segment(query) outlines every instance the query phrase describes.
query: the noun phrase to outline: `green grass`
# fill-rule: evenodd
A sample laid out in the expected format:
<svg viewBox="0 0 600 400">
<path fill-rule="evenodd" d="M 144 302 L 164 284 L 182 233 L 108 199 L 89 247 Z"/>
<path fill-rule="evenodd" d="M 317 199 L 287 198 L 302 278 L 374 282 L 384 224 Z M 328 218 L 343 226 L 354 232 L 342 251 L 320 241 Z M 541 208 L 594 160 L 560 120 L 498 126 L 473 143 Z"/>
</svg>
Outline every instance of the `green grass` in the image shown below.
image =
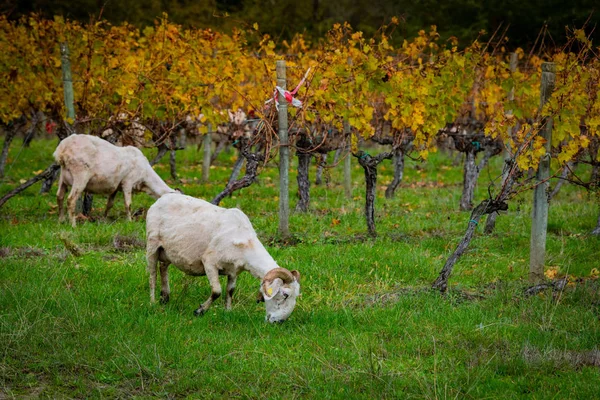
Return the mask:
<svg viewBox="0 0 600 400">
<path fill-rule="evenodd" d="M 427 163 L 407 162 L 405 178 L 394 200 L 384 200 L 383 191 L 392 178 L 391 164 L 383 164 L 379 174 L 376 220 L 379 237 L 368 238 L 363 213 L 364 180 L 362 170 L 354 163 L 352 200 L 343 196 L 340 167 L 330 171 L 329 186 L 312 186 L 310 214 L 291 214 L 292 245 L 280 242 L 277 232 L 278 180 L 275 164 L 267 165 L 256 184 L 223 201 L 222 206 L 239 207 L 247 213 L 264 243 L 281 266 L 302 271 L 302 295 L 288 322 L 274 326 L 264 323 L 264 306 L 254 303 L 258 282 L 248 274 L 240 275 L 232 311 L 226 312 L 220 298 L 203 318 L 193 317 L 193 310 L 210 295 L 206 278 L 191 278 L 171 268 L 171 302 L 167 305 L 150 305 L 143 247 L 116 249 L 113 242 L 116 235 L 144 239 L 144 219 L 126 222 L 121 195 L 108 219 L 100 218 L 106 199 L 95 195 L 93 219 L 74 228 L 57 222 L 54 193 L 40 196 L 35 185 L 0 208 L 0 398 L 337 398 L 345 399 L 404 398 L 600 398 L 600 297 L 598 282 L 590 278 L 593 268 L 600 269 L 600 239 L 587 234 L 594 228 L 599 208 L 595 198 L 574 187 L 564 186 L 550 208 L 546 265 L 571 276 L 571 283 L 563 293 L 546 292 L 526 298 L 529 245 L 531 192 L 510 203 L 510 210 L 499 217 L 495 234 L 485 237 L 480 228 L 470 247 L 457 264 L 446 297 L 427 289 L 465 232 L 469 213 L 458 211 L 462 173 L 449 157 L 435 153 Z M 211 172 L 211 184 L 201 183 L 201 155 L 192 148 L 178 154 L 180 183 L 170 181 L 166 159 L 155 169 L 173 186 L 180 186 L 187 194 L 210 200 L 224 187 L 234 154 L 223 154 Z M 55 142 L 37 140 L 27 150 L 14 143 L 6 178 L 0 182 L 0 195 L 49 164 Z M 482 174 L 476 202 L 485 197 L 487 180 L 498 175 L 498 162 Z M 134 196 L 133 209 L 147 209 L 154 201 L 144 194 Z M 78 246 L 84 254 L 77 258 L 67 251 L 60 237 Z M 295 191 L 295 174 L 291 175 L 291 194 Z"/>
</svg>

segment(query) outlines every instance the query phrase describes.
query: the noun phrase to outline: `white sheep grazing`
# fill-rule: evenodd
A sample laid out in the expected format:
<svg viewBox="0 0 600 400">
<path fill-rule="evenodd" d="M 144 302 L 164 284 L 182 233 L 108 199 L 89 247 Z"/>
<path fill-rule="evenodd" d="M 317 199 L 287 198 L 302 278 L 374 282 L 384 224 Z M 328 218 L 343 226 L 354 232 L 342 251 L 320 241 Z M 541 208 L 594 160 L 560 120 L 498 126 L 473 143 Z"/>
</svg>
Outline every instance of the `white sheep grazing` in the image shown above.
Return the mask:
<svg viewBox="0 0 600 400">
<path fill-rule="evenodd" d="M 147 159 L 139 149 L 130 146 L 119 147 L 95 136 L 78 134 L 70 136 L 61 141 L 54 152 L 54 158 L 61 167 L 57 196 L 60 222 L 64 220 L 63 200 L 67 189 L 70 185 L 71 189 L 68 198 L 68 213 L 72 226 L 76 227 L 76 219 L 75 210 L 77 198 L 85 191 L 95 194 L 105 194 L 109 195 L 105 213 L 105 217 L 113 204 L 116 194 L 119 190 L 123 191 L 127 216 L 131 221 L 131 213 L 130 209 L 132 192 L 137 191 L 143 191 L 157 199 L 167 193 L 174 192 L 151 167 Z"/>
<path fill-rule="evenodd" d="M 156 267 L 160 260 L 161 292 L 161 303 L 168 303 L 170 292 L 168 277 L 168 267 L 171 263 L 188 275 L 206 275 L 211 285 L 211 296 L 194 312 L 197 316 L 205 313 L 222 292 L 219 280 L 219 274 L 228 276 L 226 292 L 226 309 L 230 310 L 237 277 L 243 271 L 248 271 L 255 277 L 261 280 L 259 301 L 264 301 L 266 308 L 266 321 L 271 322 L 282 322 L 289 317 L 295 306 L 300 289 L 298 272 L 280 268 L 259 240 L 247 216 L 241 210 L 221 208 L 203 200 L 180 194 L 168 194 L 156 201 L 147 211 L 146 226 L 147 247 L 146 254 L 149 277 L 151 302 L 155 302 L 155 290 L 157 274 Z"/>
</svg>

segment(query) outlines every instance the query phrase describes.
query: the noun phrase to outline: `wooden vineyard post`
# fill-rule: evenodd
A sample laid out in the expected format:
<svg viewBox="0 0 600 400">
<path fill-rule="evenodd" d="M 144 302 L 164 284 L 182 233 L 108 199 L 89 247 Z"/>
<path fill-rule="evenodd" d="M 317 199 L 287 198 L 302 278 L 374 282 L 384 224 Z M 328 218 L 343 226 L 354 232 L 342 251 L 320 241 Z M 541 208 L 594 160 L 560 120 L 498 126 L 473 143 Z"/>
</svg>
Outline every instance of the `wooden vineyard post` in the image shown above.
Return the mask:
<svg viewBox="0 0 600 400">
<path fill-rule="evenodd" d="M 347 119 L 344 119 L 343 126 L 344 133 L 344 137 L 348 139 L 348 155 L 344 161 L 343 168 L 343 182 L 344 190 L 346 198 L 351 199 L 352 197 L 352 191 L 351 168 L 351 161 L 352 157 L 350 155 L 352 151 L 351 144 L 351 127 Z M 350 68 L 352 65 L 352 58 L 348 56 L 347 63 Z M 350 106 L 350 104 L 347 105 Z"/>
<path fill-rule="evenodd" d="M 349 142 L 347 146 L 348 150 L 348 154 L 344 160 L 343 169 L 343 182 L 344 190 L 346 198 L 351 199 L 352 197 L 352 191 L 351 168 L 351 146 Z M 349 140 L 351 131 L 349 122 L 346 120 L 344 120 L 343 125 L 344 132 L 344 136 Z"/>
<path fill-rule="evenodd" d="M 530 253 L 530 258 L 529 281 L 536 284 L 544 279 L 544 269 L 549 202 L 547 193 L 549 185 L 550 167 L 551 135 L 553 122 L 552 118 L 548 117 L 543 120 L 539 134 L 545 141 L 545 146 L 546 152 L 541 158 L 536 176 L 536 185 L 534 191 Z M 542 71 L 540 91 L 540 110 L 544 105 L 549 99 L 553 91 L 555 83 L 555 63 L 542 63 Z"/>
<path fill-rule="evenodd" d="M 63 81 L 64 99 L 66 112 L 67 122 L 70 124 L 72 124 L 75 118 L 74 101 L 74 93 L 73 88 L 71 68 L 69 56 L 69 52 L 68 45 L 65 41 L 60 44 L 62 77 Z"/>
<path fill-rule="evenodd" d="M 289 237 L 289 154 L 288 131 L 288 119 L 287 102 L 283 94 L 279 91 L 278 96 L 278 115 L 279 155 L 280 159 L 279 164 L 280 185 L 279 208 L 279 233 L 284 240 Z M 286 90 L 286 65 L 284 60 L 277 60 L 276 67 L 277 84 L 281 89 Z"/>
<path fill-rule="evenodd" d="M 61 63 L 64 97 L 66 116 L 66 123 L 71 127 L 75 119 L 74 98 L 74 94 L 70 61 L 68 44 L 65 42 L 60 43 Z M 91 213 L 93 197 L 85 192 L 82 197 L 83 198 L 78 199 L 76 205 L 76 213 L 80 212 L 87 216 Z"/>
<path fill-rule="evenodd" d="M 212 123 L 207 123 L 207 132 L 203 139 L 203 155 L 202 174 L 202 178 L 203 182 L 209 182 L 210 168 L 212 158 L 211 154 L 212 132 L 213 127 Z M 216 58 L 217 53 L 217 49 L 213 49 L 213 53 L 212 58 Z M 215 87 L 210 87 L 213 89 Z"/>
<path fill-rule="evenodd" d="M 202 179 L 204 183 L 209 181 L 210 168 L 211 160 L 211 145 L 212 137 L 211 139 L 212 129 L 212 125 L 210 122 L 207 126 L 207 132 L 203 139 L 203 154 L 202 175 Z"/>
</svg>

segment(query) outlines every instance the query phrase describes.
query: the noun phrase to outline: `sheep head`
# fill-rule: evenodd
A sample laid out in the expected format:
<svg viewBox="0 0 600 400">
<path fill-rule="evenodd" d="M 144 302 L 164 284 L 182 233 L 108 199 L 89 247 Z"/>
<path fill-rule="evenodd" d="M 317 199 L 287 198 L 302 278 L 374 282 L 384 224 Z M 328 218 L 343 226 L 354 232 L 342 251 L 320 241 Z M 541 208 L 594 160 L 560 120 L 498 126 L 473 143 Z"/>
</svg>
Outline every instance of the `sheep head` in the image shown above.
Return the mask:
<svg viewBox="0 0 600 400">
<path fill-rule="evenodd" d="M 285 321 L 291 314 L 294 309 L 296 303 L 296 299 L 300 292 L 300 273 L 297 271 L 290 271 L 284 268 L 274 268 L 265 275 L 261 283 L 260 293 L 257 301 L 264 301 L 266 309 L 266 321 L 272 323 Z"/>
</svg>

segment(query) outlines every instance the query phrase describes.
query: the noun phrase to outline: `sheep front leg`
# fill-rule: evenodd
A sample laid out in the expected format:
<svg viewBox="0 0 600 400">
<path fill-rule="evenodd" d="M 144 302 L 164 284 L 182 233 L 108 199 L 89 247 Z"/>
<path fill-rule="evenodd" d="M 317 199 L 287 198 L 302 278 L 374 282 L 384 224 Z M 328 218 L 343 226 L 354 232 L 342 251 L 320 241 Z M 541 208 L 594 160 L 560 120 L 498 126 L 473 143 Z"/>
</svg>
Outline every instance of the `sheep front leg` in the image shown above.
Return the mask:
<svg viewBox="0 0 600 400">
<path fill-rule="evenodd" d="M 123 187 L 124 200 L 127 217 L 128 221 L 132 221 L 131 211 L 130 206 L 131 208 L 132 196 L 132 188 L 130 187 Z"/>
<path fill-rule="evenodd" d="M 231 310 L 232 306 L 232 297 L 235 290 L 237 275 L 235 274 L 229 274 L 228 277 L 226 291 L 226 310 Z"/>
<path fill-rule="evenodd" d="M 214 301 L 221 296 L 221 288 L 219 280 L 218 270 L 214 266 L 210 266 L 205 263 L 204 262 L 206 275 L 209 281 L 211 288 L 211 295 L 199 308 L 194 311 L 194 315 L 201 316 L 206 313 Z"/>
</svg>

